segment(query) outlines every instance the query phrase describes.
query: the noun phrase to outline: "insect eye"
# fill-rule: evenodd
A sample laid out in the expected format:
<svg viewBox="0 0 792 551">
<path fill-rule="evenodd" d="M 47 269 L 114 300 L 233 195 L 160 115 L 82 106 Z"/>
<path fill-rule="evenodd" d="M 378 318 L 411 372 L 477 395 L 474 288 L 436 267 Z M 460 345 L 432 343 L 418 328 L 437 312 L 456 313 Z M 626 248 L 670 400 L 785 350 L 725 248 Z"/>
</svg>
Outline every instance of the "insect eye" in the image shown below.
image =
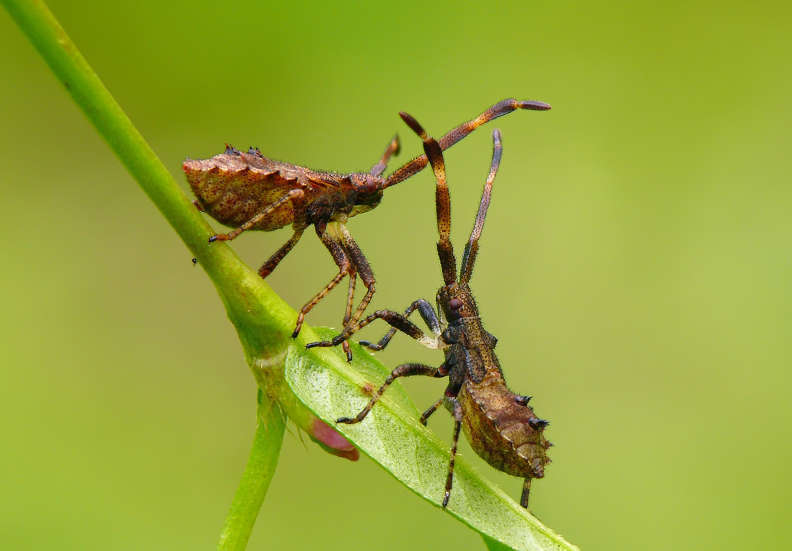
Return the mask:
<svg viewBox="0 0 792 551">
<path fill-rule="evenodd" d="M 449 301 L 449 305 L 450 309 L 454 311 L 458 310 L 462 306 L 462 302 L 460 299 L 454 298 Z"/>
</svg>

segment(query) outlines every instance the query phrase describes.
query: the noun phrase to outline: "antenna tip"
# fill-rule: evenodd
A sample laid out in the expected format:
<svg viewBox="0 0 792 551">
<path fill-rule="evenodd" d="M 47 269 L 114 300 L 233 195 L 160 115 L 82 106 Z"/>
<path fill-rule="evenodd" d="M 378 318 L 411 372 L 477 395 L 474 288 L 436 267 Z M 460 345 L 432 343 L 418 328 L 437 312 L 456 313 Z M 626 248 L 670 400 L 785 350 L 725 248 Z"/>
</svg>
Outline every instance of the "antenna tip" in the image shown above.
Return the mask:
<svg viewBox="0 0 792 551">
<path fill-rule="evenodd" d="M 427 135 L 423 128 L 412 116 L 405 112 L 400 112 L 399 115 L 406 124 L 419 136 L 420 136 L 422 140 L 426 141 Z"/>
<path fill-rule="evenodd" d="M 535 110 L 544 111 L 551 109 L 551 105 L 544 102 L 531 100 L 527 100 L 523 101 L 520 101 L 518 105 L 521 109 Z"/>
</svg>

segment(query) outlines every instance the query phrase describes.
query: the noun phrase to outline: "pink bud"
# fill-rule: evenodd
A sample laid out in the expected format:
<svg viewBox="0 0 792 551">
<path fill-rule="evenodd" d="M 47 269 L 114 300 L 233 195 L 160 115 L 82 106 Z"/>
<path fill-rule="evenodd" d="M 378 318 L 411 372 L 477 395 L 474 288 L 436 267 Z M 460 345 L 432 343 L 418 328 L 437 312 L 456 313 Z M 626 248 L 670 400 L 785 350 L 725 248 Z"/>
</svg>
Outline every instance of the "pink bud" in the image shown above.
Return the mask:
<svg viewBox="0 0 792 551">
<path fill-rule="evenodd" d="M 341 434 L 333 428 L 318 418 L 314 418 L 309 433 L 310 437 L 329 453 L 354 461 L 359 460 L 359 450 L 352 444 Z"/>
</svg>

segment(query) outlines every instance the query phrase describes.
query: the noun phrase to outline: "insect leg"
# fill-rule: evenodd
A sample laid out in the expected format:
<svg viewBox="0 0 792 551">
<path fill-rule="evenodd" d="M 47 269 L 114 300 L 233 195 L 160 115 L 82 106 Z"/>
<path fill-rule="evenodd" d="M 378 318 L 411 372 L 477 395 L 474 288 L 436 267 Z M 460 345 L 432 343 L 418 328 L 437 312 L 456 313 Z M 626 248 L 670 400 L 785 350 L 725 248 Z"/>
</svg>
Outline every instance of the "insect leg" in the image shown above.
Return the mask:
<svg viewBox="0 0 792 551">
<path fill-rule="evenodd" d="M 322 242 L 328 249 L 339 269 L 338 274 L 318 293 L 307 303 L 300 310 L 292 337 L 295 338 L 299 333 L 305 317 L 309 311 L 324 298 L 346 275 L 350 273 L 352 267 L 341 245 L 335 241 L 330 232 L 325 231 L 327 225 L 322 224 L 314 226 Z"/>
<path fill-rule="evenodd" d="M 528 505 L 531 483 L 532 478 L 525 478 L 522 492 L 520 502 L 521 506 L 527 509 Z"/>
<path fill-rule="evenodd" d="M 411 304 L 404 312 L 404 317 L 407 318 L 414 310 L 418 309 L 420 314 L 424 321 L 434 334 L 439 335 L 441 332 L 440 323 L 436 313 L 430 303 L 423 299 L 418 299 Z M 392 327 L 380 341 L 375 344 L 368 341 L 360 341 L 360 344 L 376 351 L 383 350 L 396 332 L 396 328 Z"/>
<path fill-rule="evenodd" d="M 341 232 L 341 239 L 343 239 L 343 247 L 351 262 L 367 289 L 366 293 L 355 311 L 345 325 L 344 331 L 348 327 L 354 327 L 365 310 L 368 306 L 375 292 L 375 280 L 372 269 L 364 255 L 344 225 L 339 224 L 339 228 Z"/>
<path fill-rule="evenodd" d="M 227 241 L 232 240 L 245 231 L 253 227 L 264 219 L 275 210 L 286 202 L 300 198 L 304 195 L 302 189 L 292 189 L 283 196 L 237 228 L 225 234 L 217 234 L 210 237 L 208 242 L 221 241 Z"/>
<path fill-rule="evenodd" d="M 382 175 L 386 168 L 389 160 L 392 155 L 397 155 L 400 150 L 400 145 L 398 135 L 394 135 L 391 141 L 388 145 L 380 161 L 372 167 L 370 174 L 378 177 Z"/>
<path fill-rule="evenodd" d="M 295 229 L 293 236 L 280 248 L 259 268 L 258 273 L 262 278 L 266 278 L 277 266 L 280 262 L 293 248 L 300 239 L 304 231 L 304 227 L 299 229 Z"/>
<path fill-rule="evenodd" d="M 408 363 L 397 366 L 386 379 L 382 385 L 373 396 L 367 405 L 354 418 L 342 417 L 337 419 L 337 423 L 353 424 L 361 422 L 368 414 L 390 384 L 396 379 L 400 377 L 415 376 L 420 375 L 434 377 L 439 372 L 439 368 L 417 363 Z"/>
<path fill-rule="evenodd" d="M 443 397 L 438 400 L 424 412 L 421 416 L 419 420 L 422 425 L 426 426 L 428 418 L 432 415 L 443 402 L 445 398 Z"/>
<path fill-rule="evenodd" d="M 351 316 L 356 282 L 357 276 L 357 272 L 353 271 L 350 274 L 347 297 L 347 302 L 345 314 L 343 322 L 345 328 Z M 348 362 L 352 360 L 352 356 L 348 341 L 343 341 L 342 346 Z"/>
<path fill-rule="evenodd" d="M 453 129 L 444 135 L 439 141 L 440 148 L 444 151 L 451 147 L 463 139 L 478 127 L 492 120 L 518 109 L 537 110 L 543 111 L 552 108 L 548 104 L 537 101 L 523 101 L 512 99 L 505 99 L 489 108 L 477 117 Z M 383 189 L 402 181 L 421 171 L 428 163 L 427 155 L 421 155 L 411 160 L 395 171 L 386 179 Z"/>
<path fill-rule="evenodd" d="M 448 473 L 445 488 L 444 499 L 443 497 L 442 507 L 445 508 L 449 502 L 453 479 L 453 474 L 460 430 L 461 426 L 462 416 L 463 415 L 461 405 L 457 399 L 453 399 L 454 410 L 453 413 L 455 421 L 454 428 Z"/>
<path fill-rule="evenodd" d="M 355 325 L 348 325 L 342 333 L 336 336 L 331 341 L 320 341 L 307 344 L 306 347 L 310 348 L 319 346 L 323 347 L 336 346 L 344 341 L 360 329 L 377 319 L 382 319 L 392 326 L 392 327 L 405 333 L 425 346 L 432 348 L 438 348 L 439 344 L 437 340 L 429 337 L 402 314 L 394 311 L 386 310 L 378 310 Z"/>
</svg>

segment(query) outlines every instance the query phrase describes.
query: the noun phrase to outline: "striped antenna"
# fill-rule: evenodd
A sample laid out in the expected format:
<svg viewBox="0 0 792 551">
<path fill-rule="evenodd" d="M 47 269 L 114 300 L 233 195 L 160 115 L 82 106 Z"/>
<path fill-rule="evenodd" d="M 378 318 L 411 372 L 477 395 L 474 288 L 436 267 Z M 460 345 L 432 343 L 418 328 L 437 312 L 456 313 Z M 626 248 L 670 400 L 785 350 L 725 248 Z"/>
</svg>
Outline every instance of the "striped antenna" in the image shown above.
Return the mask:
<svg viewBox="0 0 792 551">
<path fill-rule="evenodd" d="M 428 134 L 414 118 L 405 112 L 400 112 L 400 116 L 407 125 L 422 139 L 425 153 L 432 166 L 436 180 L 436 203 L 437 223 L 439 238 L 437 245 L 444 280 L 446 285 L 450 285 L 456 281 L 456 262 L 450 237 L 450 196 L 446 178 L 446 174 L 442 150 L 440 144 Z"/>
<path fill-rule="evenodd" d="M 550 105 L 541 101 L 529 100 L 519 100 L 508 98 L 497 103 L 473 119 L 464 123 L 445 134 L 438 142 L 441 150 L 445 151 L 463 139 L 480 126 L 516 110 L 523 110 L 546 111 L 551 109 Z M 427 155 L 421 155 L 403 165 L 386 178 L 383 189 L 401 182 L 422 170 L 428 163 Z"/>
<path fill-rule="evenodd" d="M 465 248 L 461 265 L 460 283 L 466 283 L 470 280 L 478 251 L 478 242 L 482 232 L 490 201 L 493 183 L 498 170 L 502 154 L 501 132 L 496 128 L 493 132 L 493 155 L 489 173 L 487 177 L 475 222 L 468 242 Z"/>
</svg>

